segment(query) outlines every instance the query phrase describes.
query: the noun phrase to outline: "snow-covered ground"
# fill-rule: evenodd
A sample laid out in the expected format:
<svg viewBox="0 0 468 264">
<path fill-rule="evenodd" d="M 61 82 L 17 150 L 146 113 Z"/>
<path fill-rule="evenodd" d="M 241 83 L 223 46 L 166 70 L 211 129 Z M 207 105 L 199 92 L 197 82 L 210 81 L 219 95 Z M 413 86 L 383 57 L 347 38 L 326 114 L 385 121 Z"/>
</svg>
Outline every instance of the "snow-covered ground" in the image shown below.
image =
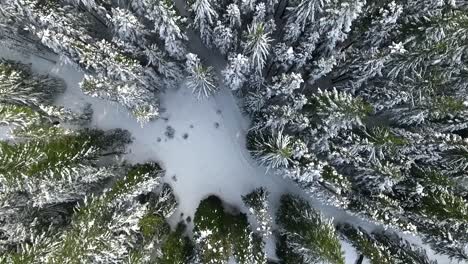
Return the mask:
<svg viewBox="0 0 468 264">
<path fill-rule="evenodd" d="M 72 74 L 73 69 L 64 66 L 56 73 L 61 76 L 72 76 L 76 80 L 71 79 L 67 80 L 69 90 L 59 99 L 58 103 L 69 107 L 74 104 L 82 104 L 89 102 L 93 104 L 94 114 L 92 125 L 102 129 L 122 128 L 131 132 L 135 141 L 130 145 L 127 159 L 134 162 L 141 162 L 153 160 L 161 164 L 166 171 L 167 180 L 174 188 L 176 193 L 181 196 L 179 210 L 188 215 L 193 215 L 200 200 L 210 194 L 220 195 L 227 202 L 233 204 L 241 204 L 241 194 L 246 194 L 254 188 L 268 182 L 267 175 L 249 159 L 247 151 L 243 146 L 245 133 L 248 126 L 247 122 L 238 111 L 232 96 L 224 90 L 220 91 L 217 95 L 207 100 L 199 101 L 182 85 L 178 90 L 165 92 L 161 98 L 162 106 L 165 110 L 160 119 L 142 126 L 122 107 L 116 104 L 97 99 L 92 99 L 82 94 L 77 85 L 81 76 Z M 167 135 L 170 129 L 175 129 L 174 136 Z"/>
<path fill-rule="evenodd" d="M 183 84 L 176 90 L 165 91 L 161 98 L 161 107 L 165 109 L 160 119 L 141 126 L 124 108 L 117 104 L 83 95 L 78 85 L 84 75 L 70 65 L 62 65 L 38 58 L 25 56 L 0 47 L 0 57 L 19 60 L 31 64 L 36 72 L 52 74 L 64 79 L 67 85 L 67 91 L 57 100 L 57 104 L 73 109 L 77 109 L 90 102 L 94 111 L 92 126 L 102 129 L 122 128 L 131 132 L 134 140 L 126 157 L 131 162 L 157 161 L 166 171 L 166 180 L 173 187 L 180 204 L 173 221 L 178 221 L 188 216 L 192 217 L 201 199 L 213 194 L 219 196 L 226 202 L 244 211 L 241 195 L 245 195 L 257 187 L 264 186 L 271 192 L 272 211 L 275 211 L 280 195 L 286 191 L 296 193 L 308 199 L 328 217 L 334 217 L 337 221 L 344 220 L 371 230 L 376 226 L 357 217 L 351 216 L 342 210 L 325 205 L 312 198 L 291 182 L 268 172 L 252 160 L 245 146 L 245 135 L 250 123 L 242 114 L 233 95 L 224 87 L 212 98 L 198 101 Z M 347 263 L 354 263 L 358 256 L 355 251 L 349 244 L 344 242 L 343 247 Z M 451 263 L 447 258 L 434 254 L 432 250 L 428 249 L 429 256 L 439 259 L 439 263 Z M 267 248 L 269 256 L 274 256 L 274 241 L 269 241 Z M 421 239 L 407 235 L 414 243 L 421 244 Z M 174 136 L 169 136 L 167 132 L 174 128 Z"/>
</svg>

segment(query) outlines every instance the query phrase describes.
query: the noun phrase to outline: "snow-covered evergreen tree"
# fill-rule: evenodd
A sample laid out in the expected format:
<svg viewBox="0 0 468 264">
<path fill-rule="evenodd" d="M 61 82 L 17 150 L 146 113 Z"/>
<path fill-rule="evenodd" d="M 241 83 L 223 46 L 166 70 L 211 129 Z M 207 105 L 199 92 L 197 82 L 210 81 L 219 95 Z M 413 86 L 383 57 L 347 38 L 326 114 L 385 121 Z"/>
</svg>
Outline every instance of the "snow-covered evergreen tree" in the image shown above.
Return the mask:
<svg viewBox="0 0 468 264">
<path fill-rule="evenodd" d="M 262 164 L 271 169 L 283 168 L 291 166 L 295 161 L 295 159 L 299 159 L 306 154 L 307 149 L 304 143 L 284 134 L 282 130 L 278 131 L 275 131 L 270 134 L 262 133 L 249 135 L 250 142 L 249 143 L 250 147 L 253 151 L 252 153 L 258 160 Z"/>
<path fill-rule="evenodd" d="M 236 91 L 242 88 L 242 86 L 246 83 L 248 78 L 248 74 L 250 71 L 250 66 L 248 58 L 241 54 L 234 55 L 229 58 L 229 66 L 224 69 L 222 73 L 224 78 L 224 82 L 231 90 Z"/>
<path fill-rule="evenodd" d="M 242 197 L 244 202 L 248 207 L 250 215 L 251 214 L 254 216 L 258 226 L 257 225 L 256 231 L 265 239 L 269 238 L 272 233 L 272 225 L 273 221 L 271 218 L 269 210 L 270 206 L 268 200 L 269 193 L 265 188 L 261 187 L 256 189 L 250 193 Z"/>
<path fill-rule="evenodd" d="M 277 222 L 280 228 L 278 236 L 277 254 L 283 263 L 344 263 L 341 249 L 341 245 L 333 225 L 330 221 L 325 219 L 317 212 L 305 201 L 300 198 L 288 194 L 281 197 L 280 205 L 277 215 Z"/>
<path fill-rule="evenodd" d="M 174 64 L 157 64 L 161 69 L 143 66 L 143 62 L 154 62 L 155 56 L 147 57 L 141 55 L 152 55 L 156 47 L 151 45 L 149 33 L 151 33 L 130 10 L 125 9 L 99 2 L 92 2 L 84 4 L 86 8 L 81 8 L 81 2 L 51 2 L 46 4 L 41 1 L 27 1 L 20 0 L 7 2 L 2 8 L 2 14 L 6 16 L 8 21 L 19 28 L 24 28 L 35 38 L 56 53 L 63 56 L 67 61 L 77 65 L 87 74 L 82 84 L 83 91 L 89 95 L 103 97 L 123 104 L 143 123 L 153 119 L 158 116 L 158 98 L 153 95 L 162 88 L 161 84 L 168 79 L 180 78 Z M 183 58 L 185 52 L 183 47 L 174 43 L 186 39 L 175 22 L 171 29 L 164 30 L 158 25 L 159 32 L 167 42 L 165 46 L 175 58 Z M 137 7 L 145 6 L 148 13 L 152 9 L 156 9 L 168 17 L 167 19 L 161 15 L 157 17 L 158 23 L 167 25 L 160 20 L 168 21 L 177 20 L 174 16 L 174 11 L 167 11 L 168 7 L 162 4 L 156 7 L 152 4 L 139 2 L 134 4 L 135 13 L 145 16 L 150 19 L 156 18 L 143 12 Z M 163 54 L 164 61 L 168 60 Z M 159 76 L 156 71 L 165 77 Z M 178 30 L 178 34 L 173 33 Z"/>
<path fill-rule="evenodd" d="M 0 141 L 0 200 L 1 206 L 0 213 L 2 237 L 0 250 L 4 252 L 27 242 L 31 234 L 43 231 L 47 228 L 64 224 L 73 204 L 82 199 L 95 188 L 114 176 L 114 169 L 112 165 L 106 166 L 97 165 L 104 156 L 117 156 L 124 153 L 126 144 L 130 142 L 130 137 L 127 132 L 121 130 L 107 131 L 89 130 L 73 131 L 65 128 L 60 124 L 76 121 L 79 115 L 50 105 L 54 99 L 64 89 L 62 81 L 48 76 L 35 75 L 27 65 L 5 61 L 0 62 L 0 93 L 3 97 L 0 101 L 0 124 L 9 128 L 12 132 L 8 141 Z"/>
<path fill-rule="evenodd" d="M 298 1 L 296 6 L 294 5 L 287 7 L 288 13 L 287 18 L 286 29 L 286 33 L 284 37 L 287 40 L 297 41 L 305 31 L 309 27 L 313 25 L 319 18 L 319 14 L 323 12 L 325 7 L 330 1 L 305 0 L 303 1 Z"/>
<path fill-rule="evenodd" d="M 175 231 L 169 233 L 167 237 L 161 247 L 161 256 L 157 258 L 157 263 L 166 264 L 176 264 L 191 263 L 194 258 L 194 248 L 193 243 L 190 239 L 185 233 L 186 229 L 185 225 L 180 222 L 177 226 Z"/>
<path fill-rule="evenodd" d="M 73 214 L 67 228 L 47 229 L 40 233 L 28 233 L 34 244 L 23 243 L 17 252 L 13 251 L 2 256 L 2 261 L 12 262 L 19 261 L 23 263 L 71 263 L 83 261 L 98 263 L 121 262 L 129 259 L 136 260 L 140 252 L 148 252 L 156 246 L 153 240 L 155 235 L 163 236 L 171 231 L 169 230 L 164 231 L 164 217 L 161 224 L 153 221 L 159 217 L 157 208 L 153 207 L 152 202 L 140 203 L 137 197 L 154 191 L 160 184 L 161 170 L 154 164 L 135 165 L 128 170 L 123 178 L 119 179 L 99 196 L 88 196 L 77 208 Z M 143 254 L 138 263 L 151 263 L 150 254 Z M 173 205 L 160 196 L 155 199 L 163 199 L 166 207 L 172 207 Z"/>
<path fill-rule="evenodd" d="M 209 47 L 211 47 L 212 43 L 213 33 L 213 29 L 218 18 L 218 14 L 213 5 L 216 1 L 202 0 L 194 0 L 192 6 L 191 4 L 191 9 L 194 14 L 194 19 L 195 27 L 200 31 L 200 35 L 203 43 Z"/>
<path fill-rule="evenodd" d="M 261 74 L 267 62 L 267 59 L 270 52 L 270 44 L 271 40 L 268 32 L 266 32 L 264 23 L 258 22 L 260 23 L 253 23 L 248 29 L 246 40 L 244 44 L 244 52 L 249 56 L 252 69 L 256 71 L 259 74 Z"/>
<path fill-rule="evenodd" d="M 216 91 L 217 87 L 217 83 L 211 67 L 207 67 L 203 65 L 197 55 L 190 52 L 187 56 L 186 66 L 186 70 L 189 74 L 187 78 L 187 87 L 199 98 L 205 98 L 209 97 Z"/>
<path fill-rule="evenodd" d="M 215 263 L 228 263 L 231 256 L 239 263 L 266 263 L 266 257 L 264 253 L 264 243 L 261 237 L 253 233 L 248 222 L 246 215 L 241 213 L 235 215 L 225 211 L 222 201 L 218 198 L 214 196 L 210 196 L 201 202 L 195 214 L 194 223 L 195 227 L 194 232 L 194 236 L 197 247 L 197 253 L 199 262 L 204 264 Z"/>
<path fill-rule="evenodd" d="M 293 94 L 305 94 L 306 101 L 294 107 L 286 107 L 291 97 L 275 96 L 267 89 L 256 90 L 246 98 L 248 109 L 255 121 L 248 146 L 260 161 L 279 153 L 286 160 L 280 168 L 281 173 L 290 177 L 328 202 L 362 214 L 372 219 L 397 228 L 421 234 L 424 241 L 430 243 L 435 251 L 462 260 L 466 259 L 466 236 L 462 236 L 462 229 L 466 227 L 465 213 L 466 178 L 464 157 L 466 141 L 466 86 L 459 81 L 467 62 L 462 59 L 466 51 L 463 37 L 466 5 L 441 1 L 401 1 L 369 2 L 365 7 L 358 1 L 351 3 L 313 2 L 318 6 L 307 5 L 307 0 L 296 6 L 297 10 L 313 10 L 316 28 L 298 26 L 302 23 L 313 23 L 301 16 L 288 15 L 288 24 L 293 28 L 296 20 L 297 36 L 286 37 L 295 41 L 296 45 L 277 44 L 274 52 L 281 57 L 276 60 L 273 73 L 290 72 L 301 64 L 300 73 L 312 76 L 312 80 L 320 80 L 332 70 L 332 82 L 337 88 L 310 90 L 307 86 L 294 90 Z M 283 137 L 288 142 L 303 141 L 306 155 L 295 158 L 291 155 L 291 143 L 276 148 Z M 313 50 L 304 62 L 299 61 L 303 47 L 311 46 L 305 50 Z M 445 221 L 441 221 L 439 210 L 446 211 Z M 447 181 L 461 180 L 448 186 Z M 315 56 L 315 66 L 309 63 Z M 324 38 L 322 32 L 330 32 Z"/>
<path fill-rule="evenodd" d="M 145 18 L 153 23 L 152 31 L 158 34 L 160 38 L 164 41 L 164 49 L 172 56 L 179 59 L 183 59 L 185 57 L 186 49 L 184 42 L 187 38 L 183 31 L 185 20 L 178 14 L 172 1 L 160 1 L 138 0 L 130 0 L 129 2 L 132 9 L 140 18 Z"/>
<path fill-rule="evenodd" d="M 356 228 L 349 224 L 343 224 L 338 227 L 339 232 L 343 234 L 347 240 L 348 240 L 358 249 L 359 253 L 369 259 L 371 264 L 384 263 L 407 263 L 430 264 L 436 264 L 437 261 L 430 260 L 423 249 L 419 248 L 400 238 L 397 234 L 386 231 L 381 231 L 373 232 L 370 234 L 361 228 Z"/>
<path fill-rule="evenodd" d="M 218 48 L 222 54 L 226 55 L 235 46 L 237 42 L 236 36 L 232 29 L 223 25 L 220 21 L 218 21 L 216 26 L 213 31 L 213 42 L 214 46 Z"/>
</svg>

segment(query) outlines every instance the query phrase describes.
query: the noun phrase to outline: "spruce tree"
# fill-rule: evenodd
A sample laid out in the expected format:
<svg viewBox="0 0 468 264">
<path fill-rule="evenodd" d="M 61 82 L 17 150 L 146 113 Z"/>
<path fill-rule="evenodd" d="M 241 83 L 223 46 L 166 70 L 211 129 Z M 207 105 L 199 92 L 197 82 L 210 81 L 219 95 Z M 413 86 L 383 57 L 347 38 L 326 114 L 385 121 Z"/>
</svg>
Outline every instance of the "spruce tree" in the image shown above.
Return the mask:
<svg viewBox="0 0 468 264">
<path fill-rule="evenodd" d="M 240 213 L 234 214 L 225 211 L 222 201 L 215 196 L 210 196 L 201 202 L 195 214 L 194 221 L 194 237 L 197 248 L 196 247 L 198 261 L 205 264 L 212 263 L 228 263 L 231 256 L 239 263 L 266 263 L 266 257 L 264 253 L 264 243 L 261 237 L 251 231 L 250 225 L 245 214 Z"/>
<path fill-rule="evenodd" d="M 280 206 L 278 210 L 276 222 L 279 226 L 277 253 L 282 262 L 280 263 L 344 263 L 341 249 L 341 245 L 333 225 L 330 221 L 325 219 L 317 212 L 305 201 L 298 197 L 287 194 L 281 197 Z"/>
<path fill-rule="evenodd" d="M 47 229 L 42 233 L 30 233 L 33 244 L 25 243 L 16 251 L 12 251 L 2 256 L 2 261 L 17 263 L 75 263 L 84 262 L 102 263 L 130 261 L 135 261 L 139 263 L 152 263 L 151 252 L 162 243 L 156 244 L 158 240 L 168 236 L 171 232 L 163 216 L 158 211 L 163 207 L 173 207 L 174 205 L 161 197 L 161 192 L 155 198 L 155 202 L 148 201 L 144 202 L 139 201 L 139 197 L 158 190 L 158 186 L 161 186 L 161 170 L 156 164 L 149 164 L 135 165 L 128 169 L 124 176 L 113 183 L 111 187 L 98 196 L 94 195 L 88 196 L 78 205 L 70 219 L 70 223 L 64 228 Z M 159 209 L 152 205 L 160 203 Z"/>
<path fill-rule="evenodd" d="M 2 14 L 9 23 L 18 28 L 25 28 L 31 36 L 56 53 L 64 57 L 66 61 L 78 66 L 87 74 L 81 85 L 84 92 L 92 96 L 97 96 L 119 102 L 125 106 L 143 123 L 153 119 L 158 116 L 158 98 L 153 95 L 162 89 L 161 84 L 174 85 L 180 78 L 180 70 L 167 55 L 157 50 L 154 42 L 151 38 L 151 31 L 134 14 L 140 15 L 155 22 L 155 28 L 159 29 L 161 25 L 171 22 L 172 26 L 160 31 L 160 37 L 166 41 L 165 47 L 176 60 L 182 58 L 185 49 L 181 43 L 185 38 L 179 27 L 179 19 L 172 8 L 166 4 L 157 4 L 135 1 L 132 10 L 121 8 L 110 3 L 98 1 L 87 2 L 82 5 L 80 1 L 60 2 L 28 1 L 19 0 L 9 2 L 2 6 Z M 156 58 L 155 53 L 161 54 Z M 148 62 L 152 63 L 146 66 Z"/>
<path fill-rule="evenodd" d="M 361 228 L 356 228 L 349 224 L 343 224 L 338 226 L 338 231 L 348 240 L 354 245 L 359 252 L 369 259 L 371 264 L 384 263 L 409 263 L 432 264 L 438 263 L 435 261 L 429 260 L 429 259 L 424 250 L 413 245 L 399 237 L 394 233 L 387 231 L 378 231 L 370 233 L 370 234 Z"/>
<path fill-rule="evenodd" d="M 0 103 L 0 124 L 11 130 L 9 139 L 0 142 L 0 198 L 1 208 L 0 212 L 2 239 L 0 250 L 4 252 L 16 247 L 29 240 L 30 233 L 40 233 L 50 226 L 61 226 L 67 222 L 73 206 L 91 192 L 114 177 L 114 165 L 103 166 L 98 164 L 106 157 L 119 156 L 125 152 L 125 145 L 130 142 L 130 135 L 124 130 L 103 131 L 87 129 L 75 131 L 64 128 L 61 123 L 75 124 L 88 119 L 76 113 L 50 105 L 58 94 L 64 90 L 63 81 L 47 76 L 34 74 L 27 65 L 2 60 L 0 64 L 0 92 L 2 96 Z"/>
<path fill-rule="evenodd" d="M 212 67 L 207 67 L 203 65 L 197 55 L 190 53 L 187 56 L 186 66 L 186 70 L 189 74 L 187 80 L 187 87 L 195 94 L 198 99 L 210 97 L 217 89 L 217 85 L 213 71 Z"/>
<path fill-rule="evenodd" d="M 261 187 L 256 189 L 250 193 L 242 197 L 243 201 L 248 207 L 249 213 L 254 216 L 258 226 L 257 226 L 256 230 L 264 239 L 268 239 L 272 232 L 272 227 L 273 221 L 271 218 L 269 210 L 270 206 L 268 200 L 269 194 L 265 187 Z"/>
</svg>

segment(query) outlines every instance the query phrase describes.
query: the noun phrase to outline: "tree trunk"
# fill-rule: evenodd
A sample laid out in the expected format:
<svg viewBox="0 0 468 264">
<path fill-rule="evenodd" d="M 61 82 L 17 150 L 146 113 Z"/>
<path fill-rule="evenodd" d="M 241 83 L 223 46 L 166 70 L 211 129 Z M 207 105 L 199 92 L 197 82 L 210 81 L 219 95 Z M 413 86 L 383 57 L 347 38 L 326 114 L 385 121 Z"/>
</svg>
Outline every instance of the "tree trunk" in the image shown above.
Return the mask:
<svg viewBox="0 0 468 264">
<path fill-rule="evenodd" d="M 364 259 L 364 255 L 361 254 L 358 259 L 357 259 L 355 264 L 362 264 Z"/>
</svg>

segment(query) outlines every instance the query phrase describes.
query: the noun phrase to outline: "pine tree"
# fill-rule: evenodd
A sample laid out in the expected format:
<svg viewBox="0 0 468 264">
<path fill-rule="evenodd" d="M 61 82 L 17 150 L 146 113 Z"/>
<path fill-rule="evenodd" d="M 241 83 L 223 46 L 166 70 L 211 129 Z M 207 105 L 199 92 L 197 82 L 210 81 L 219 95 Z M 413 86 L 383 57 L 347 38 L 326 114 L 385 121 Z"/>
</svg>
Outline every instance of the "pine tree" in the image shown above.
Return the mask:
<svg viewBox="0 0 468 264">
<path fill-rule="evenodd" d="M 335 228 L 329 220 L 326 220 L 318 213 L 305 201 L 297 197 L 290 195 L 283 195 L 281 199 L 276 220 L 280 228 L 279 233 L 277 249 L 277 253 L 283 264 L 284 263 L 344 263 L 340 242 L 335 232 Z"/>
<path fill-rule="evenodd" d="M 340 89 L 347 90 L 368 102 L 375 110 L 369 121 L 364 123 L 365 127 L 355 131 L 348 131 L 334 141 L 335 149 L 345 146 L 348 150 L 335 152 L 337 165 L 352 167 L 351 174 L 356 175 L 353 185 L 362 191 L 360 195 L 350 194 L 355 197 L 350 205 L 352 210 L 372 212 L 371 217 L 401 228 L 421 233 L 425 241 L 431 243 L 434 250 L 461 260 L 466 259 L 466 241 L 459 228 L 466 225 L 463 215 L 465 200 L 461 197 L 465 194 L 463 184 L 448 185 L 444 183 L 454 178 L 464 177 L 465 173 L 457 169 L 463 168 L 463 158 L 459 159 L 460 163 L 451 163 L 453 155 L 463 152 L 464 143 L 455 147 L 452 142 L 464 142 L 458 134 L 464 129 L 466 108 L 463 104 L 465 91 L 458 79 L 462 73 L 457 70 L 463 62 L 456 58 L 463 53 L 458 53 L 463 44 L 459 34 L 466 30 L 462 25 L 467 18 L 459 12 L 467 7 L 462 5 L 458 7 L 442 2 L 411 1 L 407 2 L 376 3 L 370 6 L 366 18 L 360 21 L 362 27 L 369 24 L 369 19 L 373 18 L 370 29 L 356 32 L 354 37 L 367 37 L 362 41 L 356 41 L 348 53 L 349 59 L 340 67 L 342 71 L 335 81 L 340 85 Z M 444 211 L 444 217 L 450 224 L 440 223 L 439 209 Z M 443 48 L 448 42 L 453 49 Z M 426 34 L 419 33 L 424 27 Z M 370 205 L 372 199 L 377 205 Z M 370 123 L 378 123 L 378 128 Z M 456 211 L 462 214 L 451 214 Z"/>
<path fill-rule="evenodd" d="M 186 66 L 186 70 L 189 75 L 187 78 L 187 87 L 200 99 L 209 97 L 217 90 L 215 77 L 213 73 L 213 69 L 211 67 L 207 67 L 203 65 L 197 55 L 190 53 L 187 56 Z"/>
<path fill-rule="evenodd" d="M 250 114 L 253 122 L 248 138 L 248 147 L 261 163 L 294 180 L 319 198 L 387 225 L 420 234 L 438 252 L 464 260 L 466 239 L 459 233 L 465 225 L 463 218 L 466 188 L 463 184 L 455 184 L 451 187 L 436 185 L 435 189 L 413 178 L 416 168 L 427 168 L 438 173 L 443 180 L 466 178 L 465 140 L 466 136 L 466 85 L 460 78 L 466 75 L 464 71 L 465 37 L 465 4 L 448 1 L 288 1 L 285 16 L 275 16 L 272 23 L 270 9 L 266 1 L 243 1 L 229 5 L 225 18 L 230 27 L 247 29 L 248 33 L 239 37 L 244 53 L 249 56 L 252 72 L 242 71 L 240 57 L 231 57 L 223 75 L 226 83 L 242 97 L 246 112 Z M 443 203 L 448 203 L 450 224 L 440 223 L 437 213 Z M 425 205 L 419 210 L 414 209 L 418 201 L 424 201 Z M 316 89 L 322 81 L 332 87 Z M 286 29 L 277 28 L 283 21 Z M 463 213 L 454 215 L 455 209 Z M 237 15 L 237 8 L 243 16 Z"/>
<path fill-rule="evenodd" d="M 272 230 L 273 220 L 270 215 L 269 211 L 270 207 L 268 200 L 269 192 L 263 187 L 261 187 L 256 189 L 250 193 L 242 197 L 243 201 L 248 208 L 249 212 L 255 219 L 257 226 L 254 232 L 250 234 L 250 238 L 254 251 L 256 252 L 254 258 L 250 261 L 253 263 L 260 263 L 267 264 L 267 253 L 262 248 L 271 237 L 272 235 Z"/>
<path fill-rule="evenodd" d="M 145 36 L 149 34 L 145 27 L 140 23 L 138 19 L 133 13 L 126 9 L 118 8 L 112 8 L 111 13 L 110 22 L 112 23 L 114 32 L 112 33 L 123 41 L 127 41 L 131 43 L 137 42 L 145 40 Z"/>
<path fill-rule="evenodd" d="M 14 22 L 17 27 L 25 28 L 44 45 L 56 53 L 63 56 L 67 61 L 77 65 L 85 71 L 86 77 L 82 83 L 83 91 L 89 95 L 102 97 L 122 103 L 137 117 L 140 122 L 146 122 L 158 116 L 158 101 L 154 97 L 154 91 L 161 90 L 161 79 L 152 68 L 143 66 L 141 62 L 142 58 L 137 54 L 142 45 L 135 46 L 134 42 L 140 42 L 146 31 L 142 25 L 128 10 L 120 9 L 109 10 L 97 3 L 91 4 L 86 9 L 80 9 L 79 4 L 73 2 L 67 3 L 43 3 L 39 1 L 11 1 L 3 7 L 3 14 L 7 14 L 9 19 Z M 125 28 L 127 36 L 122 35 Z M 113 33 L 117 38 L 112 39 Z"/>
<path fill-rule="evenodd" d="M 253 156 L 256 157 L 259 162 L 271 169 L 293 166 L 291 165 L 296 161 L 293 159 L 298 159 L 306 153 L 304 153 L 307 149 L 303 142 L 294 140 L 294 138 L 283 134 L 282 130 L 265 135 L 264 133 L 256 134 L 249 134 L 249 146 L 252 151 Z"/>
<path fill-rule="evenodd" d="M 424 250 L 421 249 L 398 237 L 395 233 L 391 233 L 386 231 L 381 231 L 373 232 L 370 234 L 361 228 L 356 228 L 349 224 L 338 225 L 338 230 L 357 248 L 359 252 L 369 259 L 372 264 L 383 263 L 409 263 L 432 264 L 438 263 L 429 259 Z"/>
<path fill-rule="evenodd" d="M 0 125 L 8 127 L 18 138 L 47 136 L 48 131 L 52 133 L 56 130 L 52 128 L 52 124 L 64 122 L 83 125 L 89 122 L 92 114 L 89 104 L 82 109 L 82 113 L 75 113 L 62 107 L 55 106 L 51 105 L 58 94 L 64 91 L 64 83 L 59 79 L 44 75 L 40 75 L 33 73 L 30 66 L 23 64 L 10 61 L 0 61 L 0 94 L 2 98 L 0 100 Z"/>
<path fill-rule="evenodd" d="M 71 219 L 69 226 L 65 229 L 49 230 L 45 231 L 47 236 L 31 234 L 35 243 L 31 245 L 24 244 L 18 252 L 12 252 L 2 257 L 4 261 L 14 262 L 19 260 L 23 263 L 54 263 L 63 262 L 72 263 L 83 261 L 99 263 L 120 262 L 129 259 L 138 259 L 139 252 L 153 250 L 152 236 L 157 234 L 162 236 L 171 230 L 164 231 L 165 224 L 158 226 L 152 219 L 156 219 L 150 202 L 142 203 L 138 201 L 138 197 L 153 191 L 160 183 L 161 172 L 160 168 L 153 164 L 144 164 L 131 167 L 124 177 L 116 181 L 111 188 L 104 191 L 102 195 L 88 197 L 78 206 Z M 147 261 L 148 253 L 140 261 Z"/>
<path fill-rule="evenodd" d="M 214 196 L 210 196 L 201 202 L 195 214 L 194 223 L 195 227 L 194 232 L 194 236 L 197 247 L 197 253 L 200 263 L 228 263 L 231 256 L 239 263 L 266 263 L 266 258 L 264 252 L 264 243 L 262 239 L 251 231 L 246 215 L 241 213 L 234 215 L 225 211 L 221 200 Z"/>
<path fill-rule="evenodd" d="M 138 241 L 139 233 L 141 227 L 140 220 L 150 208 L 147 204 L 140 204 L 136 199 L 138 195 L 150 192 L 153 188 L 159 184 L 160 170 L 158 167 L 152 164 L 147 164 L 140 166 L 136 166 L 130 169 L 125 177 L 117 181 L 110 190 L 106 192 L 100 197 L 85 201 L 82 206 L 78 208 L 72 219 L 70 228 L 59 236 L 59 247 L 49 253 L 48 260 L 53 263 L 60 262 L 73 262 L 80 259 L 88 259 L 93 262 L 112 262 L 121 261 L 129 256 L 133 244 Z M 120 235 L 122 232 L 125 236 Z"/>
<path fill-rule="evenodd" d="M 204 44 L 211 48 L 212 42 L 212 37 L 214 24 L 218 17 L 218 14 L 214 8 L 211 1 L 205 0 L 195 0 L 191 6 L 191 10 L 194 14 L 194 18 L 195 28 L 199 30 L 201 38 Z"/>
<path fill-rule="evenodd" d="M 270 206 L 268 200 L 269 194 L 265 187 L 261 187 L 256 189 L 250 193 L 242 197 L 244 203 L 248 206 L 249 212 L 251 214 L 254 216 L 257 222 L 258 226 L 256 230 L 266 240 L 272 233 L 271 228 L 272 230 L 272 224 L 273 222 L 270 216 L 270 211 L 269 213 Z"/>
<path fill-rule="evenodd" d="M 269 33 L 265 31 L 265 25 L 261 23 L 253 23 L 248 29 L 246 40 L 244 44 L 244 52 L 249 55 L 250 59 L 250 63 L 253 70 L 254 70 L 259 74 L 261 74 L 267 62 L 267 57 L 270 51 L 270 44 L 271 40 L 269 36 Z"/>
<path fill-rule="evenodd" d="M 5 251 L 26 241 L 30 230 L 40 230 L 52 226 L 63 224 L 72 204 L 82 199 L 91 191 L 114 176 L 113 166 L 98 166 L 99 160 L 106 156 L 117 156 L 124 153 L 126 144 L 131 140 L 128 133 L 121 130 L 107 131 L 89 130 L 71 131 L 62 127 L 60 123 L 76 122 L 79 115 L 50 105 L 58 94 L 64 90 L 62 81 L 51 77 L 34 74 L 27 65 L 2 60 L 0 64 L 0 92 L 2 96 L 0 103 L 0 124 L 9 128 L 12 132 L 11 139 L 0 142 L 0 187 L 2 191 L 0 197 L 1 208 L 0 212 L 1 228 L 4 235 L 0 250 Z"/>
<path fill-rule="evenodd" d="M 318 13 L 323 12 L 324 6 L 331 1 L 309 0 L 301 1 L 295 6 L 291 6 L 287 7 L 288 13 L 286 28 L 287 28 L 285 38 L 287 40 L 297 41 L 298 39 L 305 30 L 307 26 L 309 26 L 317 20 L 318 20 Z"/>
<path fill-rule="evenodd" d="M 51 103 L 54 97 L 58 93 L 63 92 L 64 88 L 60 80 L 52 78 L 48 76 L 41 76 L 33 74 L 29 66 L 15 62 L 2 60 L 0 63 L 0 90 L 2 99 L 2 103 L 14 104 L 27 106 L 40 105 L 41 103 L 46 104 Z"/>
<path fill-rule="evenodd" d="M 173 1 L 159 1 L 137 0 L 130 0 L 130 4 L 135 13 L 140 17 L 143 17 L 149 20 L 153 23 L 153 31 L 155 31 L 164 42 L 164 49 L 172 56 L 178 59 L 183 59 L 186 53 L 186 49 L 184 41 L 187 40 L 187 36 L 183 32 L 185 20 L 176 12 Z"/>
<path fill-rule="evenodd" d="M 222 73 L 224 78 L 224 82 L 231 90 L 236 91 L 242 88 L 247 81 L 248 77 L 247 77 L 250 70 L 250 66 L 248 58 L 241 54 L 234 55 L 229 58 L 229 66 L 224 69 Z"/>
<path fill-rule="evenodd" d="M 262 87 L 258 93 L 262 96 L 260 104 L 257 106 L 262 115 L 255 116 L 256 122 L 255 127 L 261 130 L 267 128 L 276 130 L 280 130 L 286 127 L 291 130 L 300 131 L 308 127 L 309 123 L 308 117 L 297 111 L 301 109 L 307 104 L 308 100 L 304 95 L 296 93 L 302 87 L 303 81 L 302 77 L 296 73 L 291 73 L 289 74 L 284 74 L 272 78 L 272 84 L 262 86 Z"/>
<path fill-rule="evenodd" d="M 161 248 L 162 256 L 158 258 L 158 263 L 165 264 L 181 264 L 190 263 L 193 257 L 193 247 L 191 239 L 184 235 L 186 227 L 180 222 L 177 226 L 175 231 L 170 233 Z"/>
<path fill-rule="evenodd" d="M 213 31 L 213 42 L 214 46 L 218 48 L 223 55 L 227 55 L 229 51 L 234 48 L 237 41 L 236 36 L 232 29 L 223 25 L 220 20 L 218 21 L 216 26 Z"/>
<path fill-rule="evenodd" d="M 225 18 L 228 22 L 230 27 L 233 28 L 238 28 L 240 27 L 242 23 L 240 11 L 238 5 L 234 4 L 236 3 L 232 3 L 228 5 L 226 9 L 226 14 Z"/>
<path fill-rule="evenodd" d="M 44 228 L 49 223 L 57 224 L 63 221 L 62 210 L 66 212 L 70 205 L 83 198 L 86 194 L 114 177 L 113 166 L 103 167 L 96 166 L 100 157 L 123 153 L 123 144 L 128 142 L 129 135 L 122 131 L 112 131 L 105 133 L 98 131 L 85 131 L 77 133 L 64 133 L 59 130 L 51 134 L 51 138 L 32 139 L 27 142 L 13 144 L 4 142 L 0 142 L 1 161 L 0 179 L 2 190 L 1 200 L 2 206 L 2 219 L 7 222 L 2 227 L 9 235 L 7 244 L 16 243 L 25 239 L 26 227 L 34 222 L 39 228 Z"/>
<path fill-rule="evenodd" d="M 221 200 L 216 197 L 212 196 L 200 202 L 195 214 L 194 221 L 195 228 L 194 233 L 194 238 L 198 247 L 197 249 L 201 263 L 227 263 L 231 253 L 231 246 L 229 243 L 227 233 L 229 227 L 224 222 L 225 215 Z"/>
</svg>

